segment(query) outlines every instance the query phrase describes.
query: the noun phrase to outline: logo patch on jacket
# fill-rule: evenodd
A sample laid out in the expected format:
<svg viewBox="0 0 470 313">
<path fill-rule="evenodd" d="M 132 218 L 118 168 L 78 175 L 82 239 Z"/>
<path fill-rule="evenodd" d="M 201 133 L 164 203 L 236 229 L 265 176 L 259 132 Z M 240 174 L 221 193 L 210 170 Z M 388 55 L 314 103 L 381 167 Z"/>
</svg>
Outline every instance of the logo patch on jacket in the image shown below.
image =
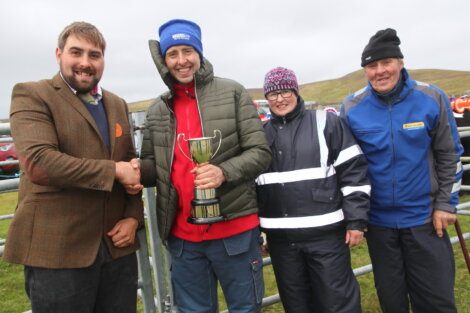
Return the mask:
<svg viewBox="0 0 470 313">
<path fill-rule="evenodd" d="M 413 123 L 409 123 L 403 124 L 403 129 L 407 130 L 411 130 L 424 128 L 425 125 L 424 122 L 411 122 Z"/>
</svg>

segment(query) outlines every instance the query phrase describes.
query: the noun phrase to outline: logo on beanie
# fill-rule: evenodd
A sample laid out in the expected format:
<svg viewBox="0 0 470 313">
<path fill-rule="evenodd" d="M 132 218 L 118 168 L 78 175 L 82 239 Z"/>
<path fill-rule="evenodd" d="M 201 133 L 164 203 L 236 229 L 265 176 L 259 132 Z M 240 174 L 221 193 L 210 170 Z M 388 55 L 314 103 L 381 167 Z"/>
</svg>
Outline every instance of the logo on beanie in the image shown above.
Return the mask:
<svg viewBox="0 0 470 313">
<path fill-rule="evenodd" d="M 173 40 L 190 40 L 190 35 L 181 33 L 177 33 L 179 34 L 173 34 L 172 37 Z"/>
</svg>

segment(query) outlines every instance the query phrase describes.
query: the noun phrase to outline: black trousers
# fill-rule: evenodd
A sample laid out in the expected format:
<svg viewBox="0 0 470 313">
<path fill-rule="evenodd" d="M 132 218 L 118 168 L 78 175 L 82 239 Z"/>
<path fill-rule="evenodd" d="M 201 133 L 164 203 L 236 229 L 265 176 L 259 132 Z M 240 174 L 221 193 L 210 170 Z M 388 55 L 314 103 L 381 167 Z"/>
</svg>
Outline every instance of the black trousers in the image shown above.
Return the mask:
<svg viewBox="0 0 470 313">
<path fill-rule="evenodd" d="M 410 304 L 414 313 L 452 313 L 457 312 L 454 299 L 454 287 L 455 265 L 452 247 L 447 232 L 441 239 L 437 236 L 431 222 L 421 226 L 403 229 L 395 229 L 385 228 L 369 225 L 366 236 L 373 267 L 375 284 L 382 311 L 386 313 L 408 313 Z"/>
<path fill-rule="evenodd" d="M 274 271 L 282 303 L 287 313 L 361 313 L 361 308 L 359 287 L 351 268 L 349 247 L 345 244 L 345 230 L 331 231 L 305 242 L 272 242 L 268 233 L 268 243 Z"/>
<path fill-rule="evenodd" d="M 135 313 L 137 296 L 137 261 L 135 253 L 120 258 L 115 260 L 111 260 L 105 244 L 102 243 L 95 261 L 90 267 L 73 269 L 50 269 L 25 266 L 25 288 L 32 305 L 32 312 L 37 313 Z"/>
</svg>

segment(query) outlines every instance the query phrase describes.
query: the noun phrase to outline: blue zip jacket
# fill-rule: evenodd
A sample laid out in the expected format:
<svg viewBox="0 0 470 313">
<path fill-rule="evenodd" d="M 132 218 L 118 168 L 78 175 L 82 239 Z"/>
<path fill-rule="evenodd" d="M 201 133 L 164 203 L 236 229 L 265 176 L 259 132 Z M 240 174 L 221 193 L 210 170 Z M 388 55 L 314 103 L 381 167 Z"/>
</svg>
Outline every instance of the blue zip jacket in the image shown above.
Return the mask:
<svg viewBox="0 0 470 313">
<path fill-rule="evenodd" d="M 463 152 L 454 118 L 450 108 L 448 98 L 443 91 L 434 86 L 412 80 L 403 68 L 401 73 L 404 80 L 404 86 L 399 95 L 392 103 L 388 104 L 381 100 L 370 85 L 346 98 L 341 109 L 341 115 L 347 122 L 368 160 L 368 175 L 372 185 L 369 222 L 373 225 L 390 228 L 407 228 L 421 225 L 431 221 L 433 209 L 454 212 L 457 204 L 461 178 L 463 172 L 460 157 Z"/>
</svg>

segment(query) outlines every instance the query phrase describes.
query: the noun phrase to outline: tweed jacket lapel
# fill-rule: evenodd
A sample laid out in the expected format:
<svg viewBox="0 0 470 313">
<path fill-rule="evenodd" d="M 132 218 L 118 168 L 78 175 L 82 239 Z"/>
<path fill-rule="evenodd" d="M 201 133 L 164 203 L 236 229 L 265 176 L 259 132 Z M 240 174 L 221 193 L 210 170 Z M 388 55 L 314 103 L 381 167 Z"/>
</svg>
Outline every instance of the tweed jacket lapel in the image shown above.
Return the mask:
<svg viewBox="0 0 470 313">
<path fill-rule="evenodd" d="M 83 116 L 87 122 L 91 124 L 93 128 L 99 136 L 99 131 L 93 118 L 85 106 L 79 98 L 74 94 L 70 88 L 62 78 L 59 73 L 53 77 L 52 82 L 53 86 L 58 92 L 61 97 L 64 98 L 65 102 L 76 110 L 79 114 Z"/>
<path fill-rule="evenodd" d="M 73 92 L 60 75 L 60 72 L 54 76 L 52 80 L 52 84 L 59 94 L 65 101 L 69 105 L 79 113 L 92 127 L 102 142 L 104 147 L 104 141 L 94 119 L 86 107 L 80 99 Z M 109 119 L 111 109 L 110 111 L 105 104 L 106 112 L 108 117 L 109 129 L 111 135 L 110 138 L 111 150 L 109 154 L 111 155 L 114 144 L 114 126 Z M 103 102 L 106 103 L 106 102 L 103 97 Z M 70 118 L 74 118 L 71 115 Z M 115 120 L 115 117 L 112 118 Z M 113 113 L 110 115 L 114 115 Z"/>
<path fill-rule="evenodd" d="M 110 150 L 110 158 L 113 159 L 115 145 L 116 139 L 116 128 L 117 118 L 116 113 L 117 111 L 115 106 L 119 103 L 115 103 L 109 95 L 107 91 L 103 90 L 103 96 L 102 101 L 106 112 L 108 123 L 109 130 Z"/>
</svg>

